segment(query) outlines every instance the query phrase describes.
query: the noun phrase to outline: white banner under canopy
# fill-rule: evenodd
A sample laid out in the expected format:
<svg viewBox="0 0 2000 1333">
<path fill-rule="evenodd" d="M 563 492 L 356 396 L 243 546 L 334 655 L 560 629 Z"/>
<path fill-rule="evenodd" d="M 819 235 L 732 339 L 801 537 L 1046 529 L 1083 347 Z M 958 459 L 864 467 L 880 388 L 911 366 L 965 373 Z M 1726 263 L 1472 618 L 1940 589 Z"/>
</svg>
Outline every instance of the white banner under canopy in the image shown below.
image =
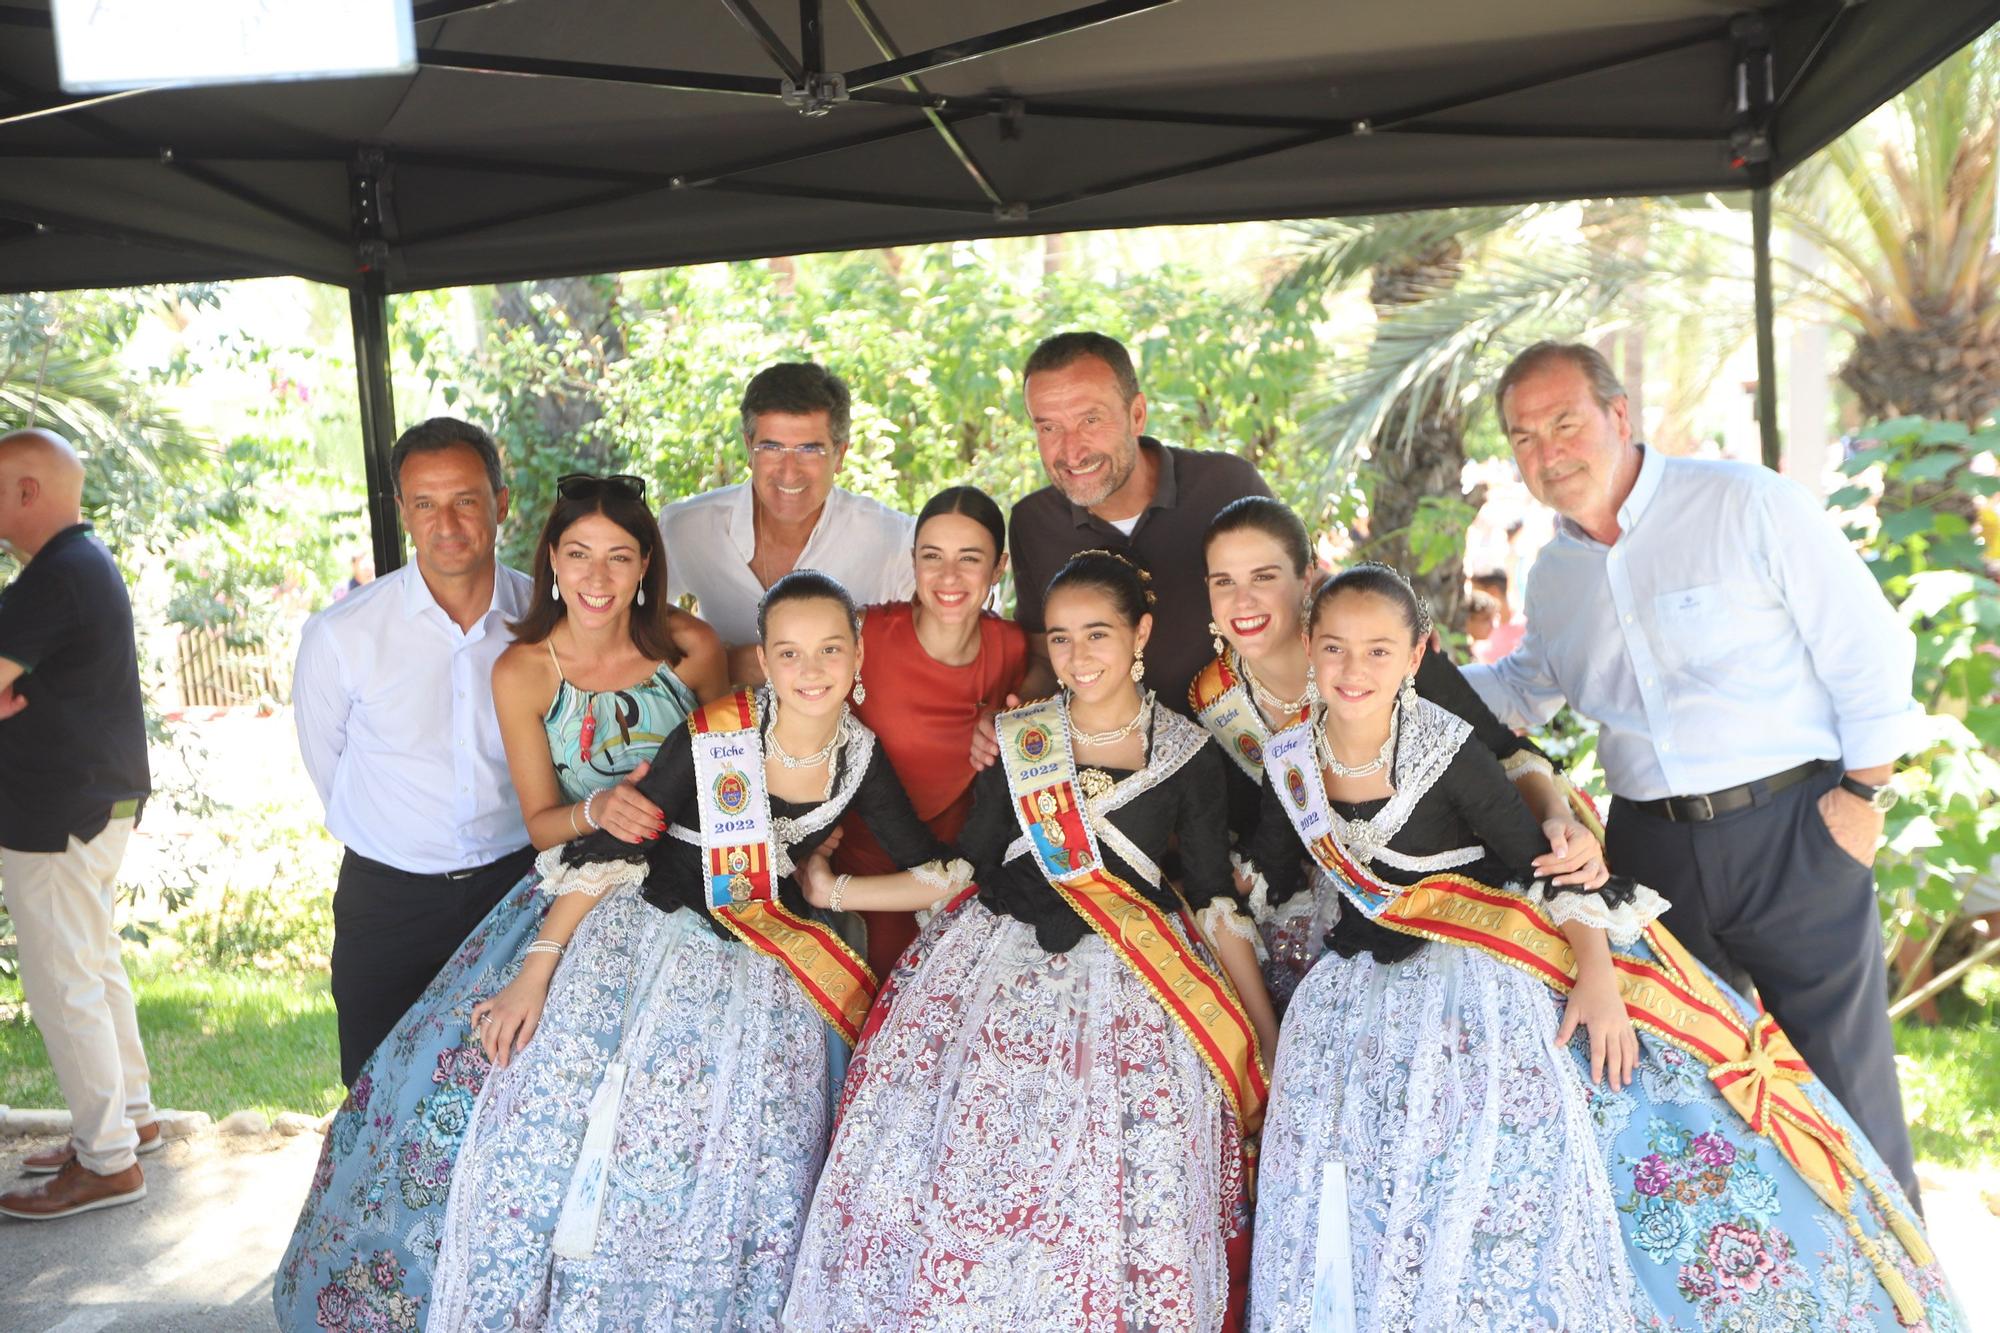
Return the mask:
<svg viewBox="0 0 2000 1333">
<path fill-rule="evenodd" d="M 61 86 L 69 93 L 93 93 L 141 88 L 412 73 L 416 67 L 410 0 L 52 0 L 52 15 Z"/>
</svg>

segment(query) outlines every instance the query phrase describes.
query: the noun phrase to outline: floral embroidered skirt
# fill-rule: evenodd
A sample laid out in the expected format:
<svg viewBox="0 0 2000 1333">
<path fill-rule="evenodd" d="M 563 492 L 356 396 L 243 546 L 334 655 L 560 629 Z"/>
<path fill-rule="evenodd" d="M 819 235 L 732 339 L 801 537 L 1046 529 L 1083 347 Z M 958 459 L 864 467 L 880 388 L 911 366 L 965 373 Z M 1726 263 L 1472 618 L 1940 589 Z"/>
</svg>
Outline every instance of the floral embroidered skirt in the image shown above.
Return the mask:
<svg viewBox="0 0 2000 1333">
<path fill-rule="evenodd" d="M 469 1025 L 471 1006 L 501 988 L 517 970 L 521 950 L 537 933 L 548 903 L 532 874 L 491 910 L 365 1064 L 330 1127 L 297 1227 L 274 1281 L 274 1313 L 285 1330 L 415 1330 L 422 1327 L 453 1165 L 489 1065 Z"/>
<path fill-rule="evenodd" d="M 827 1145 L 829 1071 L 825 1025 L 780 963 L 717 935 L 693 912 L 661 912 L 624 889 L 590 912 L 556 974 L 540 1028 L 516 1061 L 486 1081 L 454 1175 L 427 1327 L 431 1330 L 509 1329 L 754 1330 L 775 1327 L 790 1281 L 806 1206 Z M 614 1057 L 628 1069 L 615 1111 L 602 1209 L 588 1258 L 558 1257 L 551 1244 L 599 1083 Z"/>
<path fill-rule="evenodd" d="M 1346 1167 L 1349 1268 L 1357 1328 L 1372 1330 L 1884 1330 L 1904 1327 L 1841 1218 L 1721 1098 L 1699 1061 L 1641 1031 L 1642 1066 L 1632 1086 L 1618 1093 L 1589 1084 L 1586 1035 L 1565 1050 L 1555 1044 L 1563 1002 L 1531 976 L 1470 949 L 1434 943 L 1398 965 L 1326 955 L 1296 991 L 1280 1040 L 1273 1098 L 1262 1141 L 1249 1326 L 1260 1333 L 1311 1326 L 1323 1167 L 1336 1160 Z M 1923 1302 L 1931 1333 L 1963 1327 L 1941 1271 L 1909 1262 L 1866 1193 L 1857 1191 L 1862 1223 Z M 1823 1087 L 1807 1087 L 1817 1108 L 1845 1131 L 1897 1208 L 1909 1209 L 1865 1139 Z"/>
<path fill-rule="evenodd" d="M 1241 1248 L 1247 1216 L 1238 1125 L 1194 1046 L 1140 981 L 1095 937 L 1055 956 L 1038 947 L 1032 929 L 971 900 L 933 920 L 902 959 L 853 1059 L 840 1120 L 807 1224 L 784 1327 L 803 1330 L 1199 1330 L 1221 1328 L 1230 1295 L 1230 1249 Z"/>
</svg>

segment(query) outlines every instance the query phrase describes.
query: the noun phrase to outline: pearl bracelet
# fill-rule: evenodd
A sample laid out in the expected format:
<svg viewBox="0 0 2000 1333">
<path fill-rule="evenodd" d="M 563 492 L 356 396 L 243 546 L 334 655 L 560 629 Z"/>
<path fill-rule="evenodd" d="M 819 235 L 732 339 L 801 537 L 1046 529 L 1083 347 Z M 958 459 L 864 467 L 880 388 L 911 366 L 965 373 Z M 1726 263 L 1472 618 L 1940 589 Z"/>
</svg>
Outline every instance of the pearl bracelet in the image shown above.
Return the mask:
<svg viewBox="0 0 2000 1333">
<path fill-rule="evenodd" d="M 595 818 L 593 811 L 594 800 L 601 794 L 601 789 L 589 794 L 582 803 L 582 812 L 585 823 L 594 831 L 601 831 L 601 826 Z"/>
<path fill-rule="evenodd" d="M 565 952 L 565 945 L 551 940 L 535 939 L 523 951 L 523 957 L 536 954 L 549 954 L 555 956 L 559 961 Z"/>
<path fill-rule="evenodd" d="M 838 912 L 842 909 L 841 905 L 846 887 L 852 878 L 851 874 L 844 873 L 836 877 L 829 896 L 828 906 L 830 910 Z"/>
</svg>

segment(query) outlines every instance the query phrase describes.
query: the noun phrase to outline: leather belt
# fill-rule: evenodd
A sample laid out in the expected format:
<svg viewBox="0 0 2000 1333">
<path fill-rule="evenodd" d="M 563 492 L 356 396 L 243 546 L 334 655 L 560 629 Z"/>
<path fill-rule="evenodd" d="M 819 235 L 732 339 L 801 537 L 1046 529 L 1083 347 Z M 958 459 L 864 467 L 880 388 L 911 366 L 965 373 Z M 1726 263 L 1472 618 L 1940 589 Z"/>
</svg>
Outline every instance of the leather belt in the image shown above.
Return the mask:
<svg viewBox="0 0 2000 1333">
<path fill-rule="evenodd" d="M 1787 788 L 1827 771 L 1836 761 L 1814 760 L 1761 779 L 1711 793 L 1627 802 L 1636 810 L 1675 822 L 1705 822 L 1752 806 Z"/>
<path fill-rule="evenodd" d="M 509 853 L 483 865 L 446 872 L 415 872 L 374 860 L 350 849 L 345 849 L 345 856 L 377 876 L 424 882 L 450 881 L 454 882 L 468 880 L 495 870 L 509 862 L 525 856 L 531 861 L 535 853 L 535 848 L 528 846 Z"/>
</svg>

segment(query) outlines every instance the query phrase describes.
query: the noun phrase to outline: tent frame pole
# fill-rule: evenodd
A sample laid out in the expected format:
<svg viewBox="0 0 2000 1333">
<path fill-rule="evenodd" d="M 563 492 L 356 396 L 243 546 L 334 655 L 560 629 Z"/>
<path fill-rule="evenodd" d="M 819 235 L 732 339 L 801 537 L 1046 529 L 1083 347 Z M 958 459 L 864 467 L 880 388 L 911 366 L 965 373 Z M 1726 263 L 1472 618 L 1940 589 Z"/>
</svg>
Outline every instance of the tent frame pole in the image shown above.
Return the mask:
<svg viewBox="0 0 2000 1333">
<path fill-rule="evenodd" d="M 1777 377 L 1774 325 L 1775 321 L 1771 250 L 1772 199 L 1770 186 L 1765 184 L 1753 189 L 1751 197 L 1757 366 L 1756 413 L 1763 465 L 1773 470 L 1780 469 L 1782 453 L 1777 417 Z"/>
<path fill-rule="evenodd" d="M 379 272 L 368 272 L 349 290 L 367 501 L 375 566 L 378 576 L 403 565 L 403 543 L 390 460 L 396 432 L 390 376 L 386 287 Z"/>
<path fill-rule="evenodd" d="M 391 376 L 386 268 L 388 251 L 384 236 L 384 205 L 382 179 L 387 164 L 381 148 L 365 147 L 357 151 L 349 162 L 350 218 L 357 268 L 348 287 L 368 511 L 376 572 L 381 576 L 403 566 L 403 545 L 391 458 L 396 432 Z"/>
</svg>

